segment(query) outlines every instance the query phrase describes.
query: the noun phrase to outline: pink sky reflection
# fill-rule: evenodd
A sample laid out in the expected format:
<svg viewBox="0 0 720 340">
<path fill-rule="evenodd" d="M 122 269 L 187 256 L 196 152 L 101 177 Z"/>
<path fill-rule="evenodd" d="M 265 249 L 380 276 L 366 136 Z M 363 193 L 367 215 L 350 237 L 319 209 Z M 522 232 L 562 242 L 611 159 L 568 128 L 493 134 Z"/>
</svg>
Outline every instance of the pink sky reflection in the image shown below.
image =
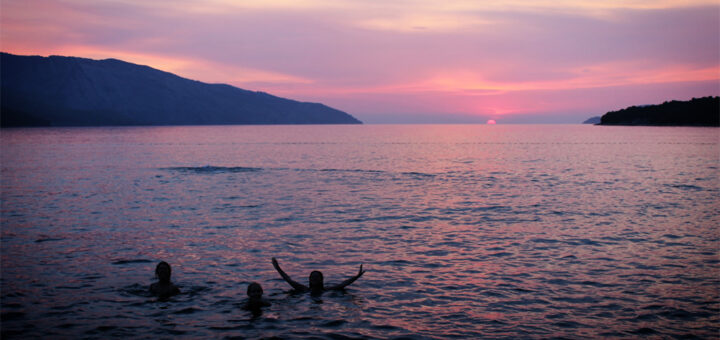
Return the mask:
<svg viewBox="0 0 720 340">
<path fill-rule="evenodd" d="M 93 58 L 116 58 L 169 71 L 185 77 L 212 83 L 227 83 L 246 89 L 263 91 L 293 99 L 326 103 L 369 123 L 466 122 L 484 123 L 491 119 L 501 123 L 526 122 L 577 123 L 589 117 L 626 106 L 720 94 L 720 7 L 716 1 L 697 0 L 677 1 L 524 1 L 481 2 L 471 1 L 389 1 L 378 3 L 339 0 L 329 4 L 316 1 L 152 1 L 119 0 L 98 2 L 74 0 L 43 0 L 33 1 L 3 0 L 1 4 L 1 50 L 13 54 L 63 55 Z"/>
</svg>

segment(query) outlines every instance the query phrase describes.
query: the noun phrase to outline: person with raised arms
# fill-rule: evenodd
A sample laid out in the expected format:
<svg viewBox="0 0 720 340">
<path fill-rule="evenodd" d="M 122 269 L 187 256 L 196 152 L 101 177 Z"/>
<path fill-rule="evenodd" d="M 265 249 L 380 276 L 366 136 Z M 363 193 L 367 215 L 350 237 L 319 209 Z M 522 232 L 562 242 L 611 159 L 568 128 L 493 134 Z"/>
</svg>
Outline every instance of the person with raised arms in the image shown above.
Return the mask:
<svg viewBox="0 0 720 340">
<path fill-rule="evenodd" d="M 277 260 L 273 256 L 272 260 L 272 264 L 281 276 L 294 290 L 302 292 L 308 291 L 314 294 L 318 294 L 328 290 L 342 290 L 347 286 L 351 284 L 359 278 L 365 273 L 365 272 L 361 263 L 358 274 L 346 280 L 339 284 L 325 287 L 323 275 L 320 271 L 312 271 L 309 276 L 309 286 L 306 286 L 291 279 L 280 267 Z"/>
</svg>

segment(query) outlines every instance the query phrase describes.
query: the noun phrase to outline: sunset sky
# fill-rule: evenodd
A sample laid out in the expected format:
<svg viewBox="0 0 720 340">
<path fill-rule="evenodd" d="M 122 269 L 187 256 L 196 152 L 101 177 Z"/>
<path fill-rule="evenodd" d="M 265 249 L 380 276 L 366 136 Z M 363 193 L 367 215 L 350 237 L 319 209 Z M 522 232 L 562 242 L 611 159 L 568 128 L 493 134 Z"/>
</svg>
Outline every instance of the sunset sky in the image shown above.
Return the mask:
<svg viewBox="0 0 720 340">
<path fill-rule="evenodd" d="M 386 0 L 382 1 L 228 0 L 98 0 L 1 0 L 0 50 L 21 55 L 64 55 L 97 59 L 114 58 L 150 66 L 203 82 L 224 83 L 304 101 L 320 102 L 350 113 L 366 123 L 482 123 L 492 119 L 499 123 L 578 123 L 590 117 L 631 105 L 648 104 L 720 94 L 720 3 L 716 0 L 617 0 L 605 1 L 541 0 L 479 1 Z"/>
</svg>

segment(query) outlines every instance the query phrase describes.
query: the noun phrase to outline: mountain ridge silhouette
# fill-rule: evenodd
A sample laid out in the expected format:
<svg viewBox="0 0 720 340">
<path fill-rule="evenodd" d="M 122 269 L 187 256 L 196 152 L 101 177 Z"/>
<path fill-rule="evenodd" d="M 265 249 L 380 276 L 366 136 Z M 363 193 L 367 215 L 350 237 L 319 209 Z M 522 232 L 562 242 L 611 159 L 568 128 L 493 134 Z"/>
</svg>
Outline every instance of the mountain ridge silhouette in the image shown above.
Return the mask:
<svg viewBox="0 0 720 340">
<path fill-rule="evenodd" d="M 2 52 L 0 56 L 0 100 L 1 106 L 0 122 L 3 127 L 22 126 L 104 126 L 127 125 L 215 125 L 238 124 L 362 124 L 359 120 L 344 112 L 319 103 L 302 102 L 279 97 L 263 92 L 250 91 L 225 84 L 210 84 L 181 77 L 165 71 L 116 59 L 95 60 L 77 57 L 53 56 L 48 57 L 15 55 Z"/>
</svg>

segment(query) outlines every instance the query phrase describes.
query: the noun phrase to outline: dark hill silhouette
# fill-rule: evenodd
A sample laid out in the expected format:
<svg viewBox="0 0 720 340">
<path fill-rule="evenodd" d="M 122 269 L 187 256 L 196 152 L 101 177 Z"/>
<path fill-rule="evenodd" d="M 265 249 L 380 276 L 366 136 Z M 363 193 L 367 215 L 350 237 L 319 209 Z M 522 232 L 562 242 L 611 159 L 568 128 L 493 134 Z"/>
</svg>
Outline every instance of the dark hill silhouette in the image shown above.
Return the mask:
<svg viewBox="0 0 720 340">
<path fill-rule="evenodd" d="M 278 97 L 266 93 L 249 91 L 223 84 L 209 84 L 183 78 L 167 72 L 114 59 L 96 60 L 73 57 L 60 57 L 20 56 L 2 53 L 0 57 L 0 101 L 2 108 L 0 119 L 2 126 L 92 126 L 117 125 L 204 125 L 227 124 L 361 124 L 358 120 L 346 113 L 318 103 L 306 103 Z"/>
<path fill-rule="evenodd" d="M 637 125 L 660 126 L 720 126 L 720 97 L 712 97 L 694 98 L 689 101 L 672 101 L 657 105 L 633 106 L 616 111 L 612 111 L 607 113 L 601 117 L 601 121 L 599 125 Z"/>
</svg>

